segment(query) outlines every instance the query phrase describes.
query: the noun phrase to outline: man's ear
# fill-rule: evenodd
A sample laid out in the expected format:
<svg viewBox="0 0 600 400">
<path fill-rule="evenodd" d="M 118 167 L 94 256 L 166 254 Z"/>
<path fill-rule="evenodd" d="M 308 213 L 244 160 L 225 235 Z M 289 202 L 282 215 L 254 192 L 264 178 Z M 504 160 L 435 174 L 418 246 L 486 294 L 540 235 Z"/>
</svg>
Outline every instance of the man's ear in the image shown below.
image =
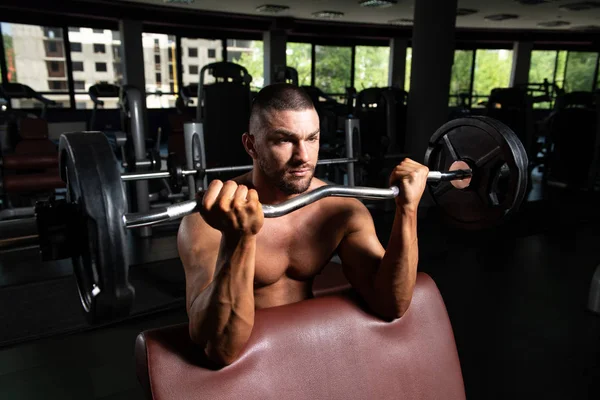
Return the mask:
<svg viewBox="0 0 600 400">
<path fill-rule="evenodd" d="M 247 132 L 245 132 L 242 136 L 242 142 L 245 149 L 248 154 L 254 159 L 256 158 L 255 143 L 255 137 Z"/>
</svg>

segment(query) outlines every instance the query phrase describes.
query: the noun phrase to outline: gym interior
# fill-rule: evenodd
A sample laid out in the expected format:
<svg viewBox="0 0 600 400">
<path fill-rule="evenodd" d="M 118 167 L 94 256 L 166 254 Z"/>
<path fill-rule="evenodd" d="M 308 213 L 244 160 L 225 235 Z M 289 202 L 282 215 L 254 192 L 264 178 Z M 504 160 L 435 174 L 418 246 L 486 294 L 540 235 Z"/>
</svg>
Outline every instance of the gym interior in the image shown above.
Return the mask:
<svg viewBox="0 0 600 400">
<path fill-rule="evenodd" d="M 78 399 L 289 398 L 600 399 L 600 157 L 600 2 L 571 0 L 343 0 L 319 1 L 279 0 L 275 4 L 237 0 L 70 0 L 51 2 L 4 0 L 0 5 L 0 301 L 0 397 L 4 399 Z M 185 276 L 176 242 L 181 218 L 197 211 L 197 194 L 213 179 L 230 180 L 253 167 L 242 143 L 254 96 L 264 87 L 281 81 L 300 86 L 311 96 L 320 121 L 319 163 L 314 174 L 332 187 L 318 196 L 347 195 L 359 198 L 371 213 L 381 244 L 387 245 L 396 212 L 388 177 L 396 164 L 406 157 L 428 166 L 430 175 L 418 212 L 419 277 L 409 312 L 394 322 L 381 322 L 369 315 L 342 273 L 335 256 L 313 282 L 314 299 L 257 312 L 255 331 L 241 359 L 222 369 L 210 369 L 188 337 Z"/>
</svg>

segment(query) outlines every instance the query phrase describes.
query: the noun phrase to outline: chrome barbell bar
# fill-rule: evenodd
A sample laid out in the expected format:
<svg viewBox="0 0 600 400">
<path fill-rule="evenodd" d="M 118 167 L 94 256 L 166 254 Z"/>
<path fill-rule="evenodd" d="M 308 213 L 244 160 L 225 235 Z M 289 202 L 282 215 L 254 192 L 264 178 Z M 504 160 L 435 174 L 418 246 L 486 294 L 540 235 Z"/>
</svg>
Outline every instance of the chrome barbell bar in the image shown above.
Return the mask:
<svg viewBox="0 0 600 400">
<path fill-rule="evenodd" d="M 341 197 L 350 197 L 362 199 L 392 199 L 399 195 L 400 189 L 396 186 L 385 188 L 357 187 L 337 185 L 326 185 L 295 197 L 276 205 L 263 205 L 262 207 L 265 218 L 273 218 L 282 216 L 315 202 L 323 198 L 332 196 Z M 203 192 L 199 192 L 197 198 L 158 209 L 145 213 L 132 213 L 123 215 L 123 223 L 126 228 L 134 228 L 146 226 L 183 217 L 198 211 L 201 204 Z M 436 182 L 467 178 L 472 175 L 472 170 L 457 170 L 448 172 L 432 171 L 428 174 L 427 182 Z"/>
</svg>

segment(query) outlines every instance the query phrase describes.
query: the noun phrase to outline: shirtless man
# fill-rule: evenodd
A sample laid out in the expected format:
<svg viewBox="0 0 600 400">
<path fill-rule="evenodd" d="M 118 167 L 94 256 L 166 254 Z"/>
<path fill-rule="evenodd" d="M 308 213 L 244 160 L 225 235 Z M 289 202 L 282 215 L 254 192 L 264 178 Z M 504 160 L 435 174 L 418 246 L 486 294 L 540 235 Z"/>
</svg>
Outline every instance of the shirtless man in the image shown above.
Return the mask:
<svg viewBox="0 0 600 400">
<path fill-rule="evenodd" d="M 335 197 L 325 198 L 279 218 L 264 219 L 261 204 L 276 204 L 324 185 L 323 181 L 313 178 L 319 150 L 319 118 L 310 99 L 302 89 L 286 84 L 276 84 L 263 88 L 254 101 L 248 131 L 242 138 L 245 149 L 253 160 L 253 170 L 230 181 L 212 180 L 204 196 L 201 212 L 183 218 L 178 235 L 178 249 L 186 274 L 187 308 L 191 339 L 203 348 L 209 358 L 221 366 L 233 363 L 246 343 L 253 329 L 255 309 L 277 306 L 310 298 L 313 279 L 337 252 L 341 260 L 344 273 L 351 285 L 364 299 L 374 314 L 387 321 L 401 317 L 409 307 L 416 278 L 418 258 L 418 247 L 416 229 L 418 204 L 426 186 L 427 167 L 406 158 L 390 175 L 390 185 L 400 186 L 400 194 L 396 199 L 395 220 L 386 250 L 378 240 L 372 218 L 366 207 L 358 199 Z"/>
</svg>

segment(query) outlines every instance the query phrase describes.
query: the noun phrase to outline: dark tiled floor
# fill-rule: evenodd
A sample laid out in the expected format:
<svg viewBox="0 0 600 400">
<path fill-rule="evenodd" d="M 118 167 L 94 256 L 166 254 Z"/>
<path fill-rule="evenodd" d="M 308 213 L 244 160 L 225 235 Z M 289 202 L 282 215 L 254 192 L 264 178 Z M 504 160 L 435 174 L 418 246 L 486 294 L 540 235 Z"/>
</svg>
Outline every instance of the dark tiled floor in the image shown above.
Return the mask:
<svg viewBox="0 0 600 400">
<path fill-rule="evenodd" d="M 419 222 L 420 252 L 420 269 L 433 277 L 445 300 L 454 330 L 468 396 L 472 399 L 600 399 L 600 317 L 586 311 L 587 292 L 594 268 L 600 263 L 600 214 L 597 209 L 598 199 L 563 196 L 553 198 L 552 203 L 531 203 L 525 206 L 519 216 L 503 227 L 486 232 L 471 233 L 459 232 L 441 223 L 433 211 Z M 75 289 L 58 279 L 42 284 L 27 284 L 0 291 L 4 335 L 11 331 L 30 336 L 30 340 L 0 349 L 0 394 L 6 399 L 141 399 L 142 395 L 136 380 L 133 359 L 133 345 L 136 334 L 145 329 L 185 321 L 184 306 L 176 301 L 181 295 L 181 266 L 177 262 L 160 260 L 161 255 L 171 257 L 175 247 L 174 235 L 170 233 L 145 242 L 134 243 L 140 263 L 150 262 L 133 268 L 132 276 L 139 294 L 138 318 L 91 330 L 79 319 L 76 292 L 62 297 L 52 293 Z M 390 214 L 373 211 L 380 239 L 386 244 L 391 222 Z M 34 340 L 44 332 L 43 315 L 47 315 L 56 335 Z M 145 314 L 166 304 L 171 311 L 148 315 Z M 77 328 L 69 333 L 58 333 L 72 327 Z"/>
<path fill-rule="evenodd" d="M 136 380 L 133 353 L 135 339 L 138 333 L 147 329 L 186 321 L 185 313 L 180 311 L 157 314 L 149 318 L 130 321 L 101 329 L 86 332 L 43 339 L 0 350 L 0 392 L 4 399 L 142 399 L 142 392 Z"/>
</svg>

